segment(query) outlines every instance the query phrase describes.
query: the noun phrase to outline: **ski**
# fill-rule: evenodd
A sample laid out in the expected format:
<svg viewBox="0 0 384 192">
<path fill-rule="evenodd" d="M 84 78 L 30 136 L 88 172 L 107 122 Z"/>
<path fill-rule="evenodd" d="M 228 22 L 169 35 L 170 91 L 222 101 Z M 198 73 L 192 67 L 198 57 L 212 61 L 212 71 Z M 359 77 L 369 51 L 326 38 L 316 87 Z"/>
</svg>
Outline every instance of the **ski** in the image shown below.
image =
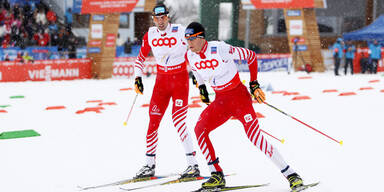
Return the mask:
<svg viewBox="0 0 384 192">
<path fill-rule="evenodd" d="M 301 186 L 294 190 L 291 190 L 291 192 L 298 192 L 303 191 L 311 187 L 313 187 L 317 186 L 320 182 L 316 182 L 314 183 L 308 184 Z"/>
<path fill-rule="evenodd" d="M 213 188 L 211 189 L 201 188 L 197 190 L 191 192 L 215 192 L 226 191 L 239 190 L 243 189 L 252 188 L 268 186 L 270 184 L 268 183 L 264 184 L 250 185 L 233 186 L 226 187 L 220 188 Z"/>
<path fill-rule="evenodd" d="M 79 186 L 77 187 L 81 190 L 85 190 L 101 188 L 113 186 L 123 185 L 125 184 L 141 182 L 146 181 L 156 180 L 165 178 L 173 176 L 175 176 L 175 174 L 170 174 L 172 175 L 160 176 L 156 176 L 140 178 L 136 178 L 126 179 L 110 183 L 106 183 L 106 184 L 92 186 L 84 187 Z"/>
<path fill-rule="evenodd" d="M 131 191 L 140 189 L 152 187 L 156 186 L 160 186 L 172 184 L 187 182 L 203 180 L 206 180 L 210 178 L 210 176 L 201 176 L 197 177 L 181 178 L 180 178 L 168 181 L 162 183 L 158 183 L 144 186 L 135 188 L 130 188 L 120 187 L 120 189 L 127 191 Z M 236 174 L 234 173 L 230 174 L 224 176 L 228 177 L 226 176 L 232 176 Z"/>
<path fill-rule="evenodd" d="M 157 183 L 149 185 L 134 188 L 130 188 L 120 187 L 120 189 L 127 191 L 131 191 L 140 189 L 153 187 L 157 186 L 161 186 L 166 185 L 179 183 L 186 182 L 196 181 L 209 179 L 211 177 L 209 176 L 205 176 L 207 177 L 201 176 L 199 177 L 194 177 L 184 178 L 180 178 L 165 182 L 161 183 Z"/>
</svg>

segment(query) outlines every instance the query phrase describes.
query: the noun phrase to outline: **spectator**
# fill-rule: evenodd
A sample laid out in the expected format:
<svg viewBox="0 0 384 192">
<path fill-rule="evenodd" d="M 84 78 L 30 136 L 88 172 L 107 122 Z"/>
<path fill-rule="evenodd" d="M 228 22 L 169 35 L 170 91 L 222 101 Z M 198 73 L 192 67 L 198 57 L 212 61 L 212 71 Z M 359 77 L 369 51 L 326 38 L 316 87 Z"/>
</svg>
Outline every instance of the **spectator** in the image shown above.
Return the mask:
<svg viewBox="0 0 384 192">
<path fill-rule="evenodd" d="M 0 38 L 3 38 L 7 33 L 6 26 L 4 24 L 0 24 Z"/>
<path fill-rule="evenodd" d="M 52 21 L 48 22 L 50 23 L 48 27 L 51 33 L 51 34 L 57 32 L 58 31 L 58 27 L 56 23 L 56 21 Z"/>
<path fill-rule="evenodd" d="M 351 70 L 351 75 L 353 75 L 353 62 L 356 50 L 356 47 L 351 43 L 353 42 L 349 41 L 346 43 L 345 50 L 346 53 L 345 58 L 346 58 L 345 63 L 345 67 L 344 65 L 345 71 L 344 69 L 345 75 L 347 75 L 348 66 L 350 66 Z"/>
<path fill-rule="evenodd" d="M 70 35 L 68 41 L 68 56 L 70 59 L 74 59 L 77 58 L 76 53 L 76 49 L 77 41 L 75 36 L 74 35 Z"/>
<path fill-rule="evenodd" d="M 337 38 L 337 39 L 335 43 L 332 48 L 333 52 L 334 62 L 335 65 L 334 72 L 337 77 L 339 74 L 338 72 L 340 64 L 340 61 L 343 57 L 343 48 L 342 43 L 343 43 L 341 38 Z"/>
<path fill-rule="evenodd" d="M 67 30 L 72 28 L 73 18 L 73 16 L 71 8 L 68 8 L 65 14 L 65 22 L 67 29 Z"/>
<path fill-rule="evenodd" d="M 22 52 L 18 52 L 16 57 L 15 60 L 15 61 L 20 63 L 24 63 L 23 57 L 22 56 Z"/>
<path fill-rule="evenodd" d="M 6 55 L 5 53 L 4 61 L 10 61 L 8 53 Z"/>
<path fill-rule="evenodd" d="M 35 0 L 26 0 L 26 5 L 24 5 L 30 7 L 31 11 L 34 11 L 36 9 L 36 5 Z"/>
<path fill-rule="evenodd" d="M 123 46 L 124 45 L 124 41 L 121 36 L 119 32 L 117 35 L 116 45 L 119 46 Z"/>
<path fill-rule="evenodd" d="M 381 58 L 381 48 L 382 48 L 380 44 L 379 44 L 377 40 L 374 40 L 373 44 L 369 44 L 369 54 L 371 62 L 370 67 L 370 72 L 376 74 L 377 72 L 378 62 Z"/>
<path fill-rule="evenodd" d="M 141 42 L 137 37 L 134 37 L 134 40 L 133 45 L 137 45 L 141 46 L 142 43 Z"/>
<path fill-rule="evenodd" d="M 132 47 L 133 43 L 128 36 L 126 43 L 125 41 L 124 46 L 124 53 L 130 54 L 131 52 L 132 54 Z"/>
<path fill-rule="evenodd" d="M 29 63 L 29 61 L 33 62 L 34 61 L 32 56 L 29 55 L 27 51 L 23 53 L 25 54 L 22 56 L 23 60 L 25 63 Z"/>
<path fill-rule="evenodd" d="M 48 33 L 46 32 L 43 33 L 42 29 L 41 31 L 40 29 L 39 33 L 35 34 L 34 36 L 34 40 L 37 42 L 38 46 L 47 46 L 50 38 Z"/>
<path fill-rule="evenodd" d="M 61 58 L 66 58 L 67 54 L 66 56 L 68 49 L 68 43 L 69 35 L 68 31 L 64 30 L 66 29 L 61 29 L 58 35 L 58 42 L 57 47 L 58 45 L 58 51 L 60 52 L 61 56 Z"/>
<path fill-rule="evenodd" d="M 54 12 L 50 9 L 49 9 L 46 15 L 47 20 L 49 23 L 54 22 L 56 22 L 57 18 L 56 13 Z"/>
<path fill-rule="evenodd" d="M 37 24 L 42 25 L 46 25 L 47 23 L 47 19 L 43 8 L 39 9 L 36 15 L 35 20 Z"/>
<path fill-rule="evenodd" d="M 51 46 L 57 46 L 59 42 L 59 38 L 58 31 L 53 31 L 51 34 L 51 42 L 50 40 Z"/>
</svg>

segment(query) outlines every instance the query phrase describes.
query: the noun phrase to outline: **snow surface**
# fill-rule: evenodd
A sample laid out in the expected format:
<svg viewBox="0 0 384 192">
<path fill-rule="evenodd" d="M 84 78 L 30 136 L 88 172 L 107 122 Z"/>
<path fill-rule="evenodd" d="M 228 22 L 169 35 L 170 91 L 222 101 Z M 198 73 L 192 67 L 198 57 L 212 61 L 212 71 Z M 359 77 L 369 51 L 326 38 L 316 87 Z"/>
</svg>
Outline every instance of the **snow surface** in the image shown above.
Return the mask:
<svg viewBox="0 0 384 192">
<path fill-rule="evenodd" d="M 0 140 L 0 192 L 73 192 L 78 191 L 78 186 L 98 185 L 132 177 L 145 162 L 145 137 L 148 121 L 148 107 L 140 107 L 149 102 L 155 77 L 144 78 L 145 92 L 144 96 L 139 96 L 127 127 L 123 124 L 135 95 L 134 91 L 120 91 L 121 88 L 132 87 L 133 80 L 89 80 L 45 82 L 0 83 L 0 105 L 12 105 L 4 109 L 9 113 L 0 113 L 0 132 L 18 130 L 33 129 L 40 133 L 40 137 L 5 140 Z M 384 160 L 382 139 L 384 134 L 383 124 L 384 94 L 384 78 L 382 74 L 373 75 L 361 74 L 335 77 L 331 72 L 310 74 L 298 73 L 289 75 L 282 72 L 259 73 L 260 84 L 269 85 L 276 91 L 298 92 L 303 96 L 310 96 L 311 100 L 290 100 L 295 96 L 285 96 L 267 91 L 267 102 L 295 117 L 337 139 L 345 141 L 343 146 L 317 133 L 296 121 L 265 105 L 254 104 L 255 110 L 266 117 L 260 119 L 261 128 L 279 138 L 283 138 L 287 141 L 282 144 L 268 136 L 265 137 L 278 149 L 285 159 L 303 178 L 305 182 L 322 181 L 319 186 L 308 191 L 334 192 L 347 191 L 381 191 L 384 168 L 382 164 Z M 268 187 L 258 188 L 238 191 L 248 191 L 289 192 L 288 183 L 270 160 L 248 141 L 239 121 L 230 120 L 210 135 L 226 174 L 235 173 L 237 174 L 226 178 L 228 186 L 234 185 L 270 183 Z M 157 174 L 162 175 L 181 172 L 187 167 L 184 152 L 171 120 L 171 110 L 168 109 L 160 126 L 157 162 Z M 192 182 L 145 189 L 140 191 L 183 192 L 199 188 L 201 182 Z M 103 102 L 114 102 L 118 105 L 105 106 L 101 113 L 90 112 L 76 115 L 76 111 L 89 107 L 98 106 L 94 103 L 85 103 L 89 100 L 103 100 Z M 197 119 L 205 106 L 201 108 L 190 108 L 188 115 L 188 129 L 192 132 Z M 210 175 L 205 161 L 200 151 L 197 156 L 203 176 Z M 92 192 L 107 192 L 122 191 L 117 187 L 88 190 Z M 66 105 L 64 110 L 44 110 L 47 106 Z M 189 96 L 198 96 L 198 90 L 191 86 Z M 355 96 L 337 96 L 342 92 L 356 92 Z M 338 89 L 337 93 L 322 93 L 326 89 Z M 13 95 L 24 95 L 25 99 L 9 99 Z M 245 73 L 240 76 L 247 81 L 249 75 Z M 372 90 L 358 90 L 362 87 L 372 87 Z M 303 76 L 311 76 L 311 79 L 298 79 Z M 136 187 L 144 184 L 139 183 L 128 186 Z M 368 83 L 372 80 L 381 80 L 376 83 Z"/>
</svg>

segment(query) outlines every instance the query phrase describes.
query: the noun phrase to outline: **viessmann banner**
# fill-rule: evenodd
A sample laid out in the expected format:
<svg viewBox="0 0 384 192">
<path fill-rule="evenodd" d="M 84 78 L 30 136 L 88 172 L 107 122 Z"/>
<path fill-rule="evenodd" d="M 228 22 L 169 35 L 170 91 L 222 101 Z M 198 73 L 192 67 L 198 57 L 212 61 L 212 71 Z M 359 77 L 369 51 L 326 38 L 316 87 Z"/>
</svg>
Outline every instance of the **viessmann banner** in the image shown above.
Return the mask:
<svg viewBox="0 0 384 192">
<path fill-rule="evenodd" d="M 0 82 L 7 82 L 30 81 L 40 81 L 63 80 L 86 79 L 91 78 L 91 63 L 90 59 L 62 59 L 58 60 L 39 60 L 32 63 L 23 63 L 12 61 L 8 61 L 0 62 Z"/>
<path fill-rule="evenodd" d="M 314 0 L 250 0 L 257 10 L 258 9 L 267 9 L 286 8 L 314 8 L 315 6 Z"/>
<path fill-rule="evenodd" d="M 138 0 L 82 0 L 82 4 L 81 13 L 84 14 L 96 14 L 111 13 L 120 12 L 118 13 L 125 12 L 131 12 L 138 2 Z"/>
</svg>

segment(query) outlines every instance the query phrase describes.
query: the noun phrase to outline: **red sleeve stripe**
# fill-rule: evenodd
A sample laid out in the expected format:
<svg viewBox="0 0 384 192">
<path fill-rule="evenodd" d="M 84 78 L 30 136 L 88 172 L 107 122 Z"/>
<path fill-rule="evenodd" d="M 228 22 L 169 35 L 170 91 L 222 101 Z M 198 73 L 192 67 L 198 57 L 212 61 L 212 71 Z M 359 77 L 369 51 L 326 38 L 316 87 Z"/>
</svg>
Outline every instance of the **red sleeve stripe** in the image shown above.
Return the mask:
<svg viewBox="0 0 384 192">
<path fill-rule="evenodd" d="M 139 56 L 141 60 L 145 60 L 145 58 L 142 52 L 141 53 L 140 51 Z"/>
<path fill-rule="evenodd" d="M 143 71 L 143 68 L 139 65 L 136 64 L 135 67 L 136 68 L 141 69 L 139 70 Z"/>
<path fill-rule="evenodd" d="M 235 47 L 238 53 L 240 61 L 243 60 L 241 56 L 241 55 L 240 51 L 238 47 Z"/>
<path fill-rule="evenodd" d="M 252 51 L 250 51 L 251 54 L 249 58 L 250 58 L 249 61 L 250 59 L 249 64 L 250 64 L 254 62 L 256 58 L 256 54 Z"/>
<path fill-rule="evenodd" d="M 144 63 L 141 61 L 137 59 L 135 62 L 136 63 L 144 66 Z"/>
<path fill-rule="evenodd" d="M 141 62 L 136 60 L 136 62 L 135 63 L 139 65 L 143 68 L 145 65 Z"/>
<path fill-rule="evenodd" d="M 242 48 L 239 49 L 241 50 L 244 60 L 246 57 L 245 56 L 244 49 Z"/>
</svg>

